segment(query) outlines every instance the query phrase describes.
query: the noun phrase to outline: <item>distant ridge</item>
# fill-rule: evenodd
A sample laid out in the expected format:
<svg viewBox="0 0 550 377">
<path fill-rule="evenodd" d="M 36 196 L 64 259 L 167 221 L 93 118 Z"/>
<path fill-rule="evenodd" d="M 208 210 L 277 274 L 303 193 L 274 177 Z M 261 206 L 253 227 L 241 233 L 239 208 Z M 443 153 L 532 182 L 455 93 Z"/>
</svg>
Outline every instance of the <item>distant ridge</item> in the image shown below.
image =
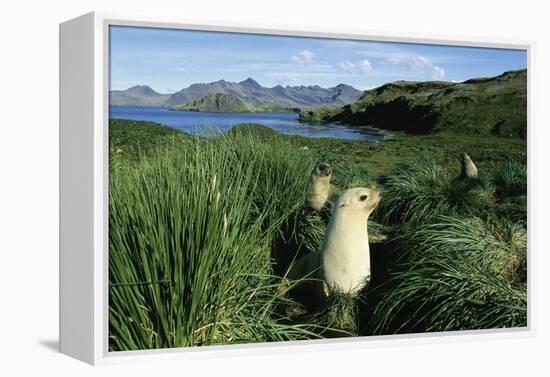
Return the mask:
<svg viewBox="0 0 550 377">
<path fill-rule="evenodd" d="M 115 90 L 110 92 L 110 104 L 116 106 L 154 106 L 171 107 L 197 100 L 212 94 L 220 93 L 233 95 L 254 106 L 306 107 L 323 106 L 343 106 L 354 102 L 361 96 L 363 92 L 345 84 L 340 84 L 331 88 L 323 88 L 319 86 L 289 86 L 283 87 L 279 85 L 272 88 L 267 88 L 262 86 L 252 78 L 238 82 L 232 82 L 221 80 L 209 83 L 197 83 L 172 94 L 161 94 L 144 85 L 134 87 L 124 90 Z"/>
<path fill-rule="evenodd" d="M 116 90 L 110 91 L 110 105 L 129 106 L 164 106 L 165 101 L 171 96 L 168 94 L 160 94 L 148 86 L 144 85 L 138 85 L 125 90 Z"/>
<path fill-rule="evenodd" d="M 178 105 L 174 106 L 174 110 L 186 111 L 209 112 L 254 112 L 259 110 L 243 101 L 238 97 L 230 94 L 218 93 L 215 94 L 209 95 L 197 100 L 194 100 L 185 104 Z"/>
</svg>

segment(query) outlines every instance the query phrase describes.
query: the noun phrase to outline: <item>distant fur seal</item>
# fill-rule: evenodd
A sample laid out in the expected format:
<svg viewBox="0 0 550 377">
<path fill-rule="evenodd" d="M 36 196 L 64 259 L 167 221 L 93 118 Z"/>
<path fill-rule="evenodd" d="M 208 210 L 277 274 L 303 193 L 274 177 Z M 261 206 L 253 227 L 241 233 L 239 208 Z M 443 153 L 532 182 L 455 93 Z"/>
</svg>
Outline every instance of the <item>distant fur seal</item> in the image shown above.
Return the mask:
<svg viewBox="0 0 550 377">
<path fill-rule="evenodd" d="M 337 291 L 343 293 L 356 293 L 369 281 L 371 273 L 370 258 L 370 253 L 367 224 L 370 215 L 380 202 L 381 197 L 379 192 L 368 188 L 358 187 L 346 190 L 338 199 L 333 213 L 330 219 L 321 252 L 321 267 L 323 278 L 330 291 Z"/>
<path fill-rule="evenodd" d="M 464 152 L 460 155 L 461 169 L 461 178 L 477 178 L 478 174 L 478 171 L 476 166 L 473 162 L 468 154 Z"/>
<path fill-rule="evenodd" d="M 333 291 L 356 294 L 368 281 L 371 273 L 367 223 L 370 215 L 380 202 L 380 193 L 372 189 L 359 187 L 346 190 L 338 199 L 328 225 L 321 251 L 308 254 L 298 260 L 288 274 L 288 278 L 293 279 L 309 278 L 322 280 L 322 282 L 312 282 L 308 284 L 317 295 L 309 298 L 318 300 L 322 296 L 327 296 Z"/>
<path fill-rule="evenodd" d="M 310 207 L 317 211 L 321 210 L 330 199 L 332 194 L 332 190 L 330 185 L 330 181 L 332 174 L 332 167 L 327 163 L 320 163 L 312 172 L 310 177 L 307 196 L 308 203 Z"/>
</svg>

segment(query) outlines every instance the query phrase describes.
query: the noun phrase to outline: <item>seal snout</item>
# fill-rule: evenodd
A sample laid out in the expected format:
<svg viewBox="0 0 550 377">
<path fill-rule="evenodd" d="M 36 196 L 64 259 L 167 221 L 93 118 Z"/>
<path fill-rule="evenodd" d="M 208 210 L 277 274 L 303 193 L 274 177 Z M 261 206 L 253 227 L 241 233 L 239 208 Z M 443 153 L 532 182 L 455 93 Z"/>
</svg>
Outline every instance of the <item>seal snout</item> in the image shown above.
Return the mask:
<svg viewBox="0 0 550 377">
<path fill-rule="evenodd" d="M 371 192 L 371 204 L 370 208 L 373 210 L 378 206 L 382 198 L 382 196 L 379 191 L 374 190 L 370 190 Z"/>
</svg>

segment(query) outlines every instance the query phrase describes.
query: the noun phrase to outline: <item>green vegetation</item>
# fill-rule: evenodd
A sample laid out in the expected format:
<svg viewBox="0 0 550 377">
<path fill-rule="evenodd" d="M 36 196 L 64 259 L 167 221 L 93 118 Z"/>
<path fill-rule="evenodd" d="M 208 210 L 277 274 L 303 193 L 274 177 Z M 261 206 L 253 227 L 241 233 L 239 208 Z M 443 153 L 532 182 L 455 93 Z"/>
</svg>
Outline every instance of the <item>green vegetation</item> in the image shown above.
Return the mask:
<svg viewBox="0 0 550 377">
<path fill-rule="evenodd" d="M 497 171 L 496 177 L 496 181 L 499 188 L 498 195 L 504 197 L 523 195 L 527 195 L 527 166 L 523 163 L 514 160 L 510 160 Z"/>
<path fill-rule="evenodd" d="M 197 100 L 192 101 L 187 103 L 174 106 L 172 110 L 185 111 L 212 112 L 255 112 L 259 109 L 246 103 L 238 97 L 234 95 L 221 93 L 217 93 L 215 94 L 209 95 Z"/>
<path fill-rule="evenodd" d="M 382 142 L 315 139 L 281 135 L 266 127 L 254 124 L 238 125 L 224 135 L 198 138 L 148 122 L 110 121 L 110 350 L 119 350 L 285 340 L 356 335 L 364 335 L 527 326 L 527 288 L 526 141 L 520 138 L 444 133 L 420 136 L 400 135 Z M 281 278 L 295 258 L 320 249 L 329 213 L 312 214 L 305 206 L 306 183 L 313 167 L 322 160 L 334 166 L 333 182 L 337 192 L 358 185 L 375 186 L 382 191 L 382 204 L 368 223 L 374 272 L 371 283 L 359 297 L 334 295 L 325 311 L 316 315 L 291 316 L 297 303 L 281 294 Z M 479 179 L 459 180 L 459 153 L 468 152 L 479 169 Z"/>
<path fill-rule="evenodd" d="M 517 199 L 526 192 L 522 190 L 507 190 L 507 196 L 494 194 L 508 189 L 511 181 L 518 183 L 521 178 L 525 184 L 525 164 L 505 162 L 492 176 L 485 174 L 476 179 L 462 179 L 452 176 L 432 159 L 425 157 L 402 165 L 389 174 L 384 183 L 384 197 L 380 211 L 382 219 L 396 230 L 386 258 L 387 269 L 385 281 L 369 292 L 371 303 L 376 302 L 371 317 L 373 334 L 421 332 L 525 326 L 527 322 L 527 249 L 526 202 L 521 202 L 514 207 L 506 201 L 512 196 Z M 513 179 L 502 179 L 505 172 Z M 518 207 L 524 214 L 517 217 Z"/>
<path fill-rule="evenodd" d="M 149 122 L 111 119 L 109 122 L 109 157 L 110 161 L 116 160 L 121 161 L 128 159 L 136 159 L 141 156 L 147 155 L 156 150 L 159 145 L 164 146 L 166 145 L 165 141 L 167 137 L 172 137 L 176 135 L 183 136 L 183 134 L 177 130 L 154 122 Z"/>
<path fill-rule="evenodd" d="M 184 104 L 175 105 L 172 109 L 178 111 L 216 112 L 239 112 L 243 113 L 250 112 L 287 112 L 296 111 L 296 109 L 280 106 L 254 106 L 248 103 L 247 103 L 237 96 L 231 94 L 219 93 L 215 93 Z"/>
<path fill-rule="evenodd" d="M 341 109 L 337 107 L 332 107 L 320 106 L 322 107 L 317 107 L 302 109 L 299 114 L 299 122 L 323 122 L 328 121 L 335 116 L 341 112 Z"/>
<path fill-rule="evenodd" d="M 427 223 L 404 230 L 399 235 L 393 257 L 397 260 L 389 269 L 388 280 L 377 289 L 378 301 L 372 316 L 375 334 L 481 329 L 526 326 L 527 320 L 526 256 L 527 250 L 527 235 L 524 227 L 505 218 L 498 219 L 490 216 L 485 220 L 475 217 L 466 218 L 442 215 Z"/>
<path fill-rule="evenodd" d="M 381 205 L 381 211 L 385 220 L 391 222 L 414 223 L 426 223 L 441 214 L 466 215 L 474 215 L 485 213 L 492 203 L 494 187 L 483 175 L 476 179 L 462 179 L 458 177 L 454 177 L 445 169 L 429 157 L 422 157 L 409 163 L 405 163 L 388 176 L 384 183 L 384 200 Z"/>
<path fill-rule="evenodd" d="M 525 70 L 510 71 L 493 78 L 474 79 L 459 83 L 445 82 L 418 82 L 396 81 L 365 92 L 356 102 L 341 108 L 339 112 L 323 109 L 305 111 L 300 119 L 319 119 L 323 121 L 339 121 L 360 126 L 375 126 L 383 129 L 418 134 L 426 134 L 434 132 L 449 132 L 457 134 L 482 135 L 491 135 L 526 138 L 527 116 L 527 71 Z"/>
<path fill-rule="evenodd" d="M 295 154 L 283 143 L 262 144 L 242 135 L 238 137 L 219 137 L 210 139 L 173 137 L 165 142 L 171 146 L 135 160 L 114 157 L 110 171 L 110 231 L 109 235 L 110 331 L 110 350 L 122 350 L 299 339 L 317 337 L 314 325 L 286 325 L 283 318 L 275 314 L 275 309 L 283 300 L 277 292 L 280 280 L 273 277 L 271 261 L 271 246 L 279 236 L 280 229 L 292 213 L 301 210 L 307 178 L 314 163 L 309 154 Z"/>
<path fill-rule="evenodd" d="M 384 176 L 402 163 L 414 160 L 423 155 L 429 156 L 454 175 L 460 174 L 459 153 L 468 152 L 480 171 L 492 174 L 501 167 L 502 163 L 509 160 L 526 161 L 526 141 L 519 138 L 509 138 L 489 136 L 476 136 L 441 133 L 430 135 L 410 135 L 395 133 L 393 137 L 381 142 L 368 142 L 352 140 L 324 139 L 316 139 L 288 136 L 287 140 L 298 148 L 306 147 L 314 152 L 320 160 L 331 161 L 339 166 L 334 172 L 345 170 L 358 177 L 370 177 L 372 181 Z"/>
</svg>

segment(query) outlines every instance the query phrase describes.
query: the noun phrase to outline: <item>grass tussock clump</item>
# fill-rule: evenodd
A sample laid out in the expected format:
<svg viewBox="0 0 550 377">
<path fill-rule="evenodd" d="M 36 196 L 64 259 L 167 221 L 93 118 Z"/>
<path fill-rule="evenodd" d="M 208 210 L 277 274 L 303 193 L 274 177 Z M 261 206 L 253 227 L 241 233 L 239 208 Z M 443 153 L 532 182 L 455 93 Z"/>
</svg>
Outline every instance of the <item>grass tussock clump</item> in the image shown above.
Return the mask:
<svg viewBox="0 0 550 377">
<path fill-rule="evenodd" d="M 133 161 L 112 165 L 110 176 L 110 236 L 109 241 L 110 347 L 112 351 L 297 339 L 316 337 L 306 326 L 284 324 L 275 318 L 273 309 L 281 298 L 277 293 L 279 280 L 273 277 L 270 245 L 287 218 L 302 205 L 308 175 L 313 165 L 306 154 L 289 153 L 284 144 L 265 144 L 245 138 L 234 138 L 229 136 L 187 141 L 184 148 L 175 148 Z"/>
<path fill-rule="evenodd" d="M 507 197 L 525 195 L 527 194 L 527 168 L 526 164 L 514 160 L 510 160 L 503 165 L 496 173 L 495 178 L 495 182 L 497 189 L 497 195 L 501 197 Z"/>
<path fill-rule="evenodd" d="M 359 305 L 360 297 L 336 292 L 332 292 L 326 309 L 319 320 L 322 323 L 329 329 L 330 337 L 359 336 Z"/>
<path fill-rule="evenodd" d="M 423 157 L 410 163 L 402 165 L 386 178 L 384 184 L 383 198 L 380 211 L 384 220 L 389 223 L 420 223 L 428 221 L 442 214 L 452 214 L 465 215 L 478 214 L 491 204 L 494 190 L 490 181 L 482 177 L 478 179 L 461 179 L 454 177 L 444 168 L 428 157 Z"/>
<path fill-rule="evenodd" d="M 497 215 L 506 217 L 514 221 L 527 224 L 527 167 L 525 163 L 513 160 L 509 160 L 496 171 L 494 180 L 496 188 L 496 194 L 498 201 L 495 210 Z"/>
<path fill-rule="evenodd" d="M 526 326 L 527 318 L 526 256 L 527 248 L 526 230 L 520 225 L 505 219 L 490 218 L 486 221 L 474 217 L 466 218 L 439 216 L 434 222 L 406 230 L 399 237 L 395 264 L 391 269 L 390 277 L 384 287 L 384 293 L 374 311 L 373 320 L 376 333 L 401 333 L 423 331 L 439 331 Z"/>
</svg>

